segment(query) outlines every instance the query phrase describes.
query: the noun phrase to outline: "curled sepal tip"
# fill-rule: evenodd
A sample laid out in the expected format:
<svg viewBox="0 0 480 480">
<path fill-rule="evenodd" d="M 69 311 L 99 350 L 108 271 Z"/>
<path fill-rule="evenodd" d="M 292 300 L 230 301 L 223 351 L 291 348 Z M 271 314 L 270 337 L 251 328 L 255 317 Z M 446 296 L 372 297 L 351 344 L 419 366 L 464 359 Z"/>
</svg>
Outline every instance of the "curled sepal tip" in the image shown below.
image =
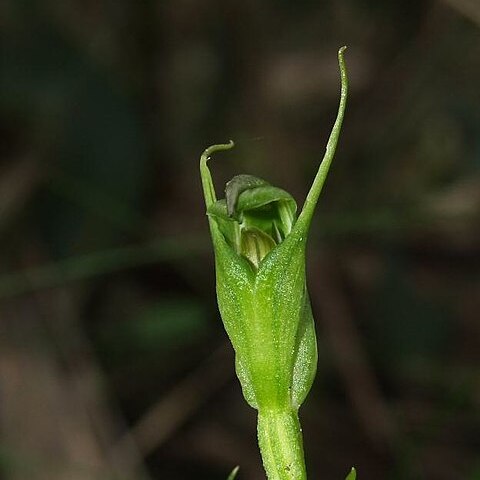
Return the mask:
<svg viewBox="0 0 480 480">
<path fill-rule="evenodd" d="M 212 179 L 207 163 L 213 153 L 221 151 L 229 150 L 234 147 L 234 143 L 231 139 L 229 143 L 212 145 L 205 150 L 201 156 L 200 161 L 200 170 L 201 178 L 205 201 L 207 208 L 216 201 L 216 195 L 215 190 Z"/>
</svg>

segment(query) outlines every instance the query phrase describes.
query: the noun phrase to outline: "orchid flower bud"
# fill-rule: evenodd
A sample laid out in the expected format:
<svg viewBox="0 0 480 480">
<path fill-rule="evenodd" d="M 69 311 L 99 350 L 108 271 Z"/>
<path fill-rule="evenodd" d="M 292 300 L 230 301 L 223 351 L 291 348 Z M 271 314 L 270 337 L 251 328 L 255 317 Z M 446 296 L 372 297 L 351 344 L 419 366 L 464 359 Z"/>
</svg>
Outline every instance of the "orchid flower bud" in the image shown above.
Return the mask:
<svg viewBox="0 0 480 480">
<path fill-rule="evenodd" d="M 289 193 L 272 186 L 262 179 L 248 175 L 238 175 L 226 184 L 225 199 L 217 201 L 207 208 L 207 214 L 215 221 L 228 244 L 240 255 L 248 259 L 256 270 L 265 256 L 277 245 L 283 241 L 290 232 L 295 219 L 296 203 Z"/>
<path fill-rule="evenodd" d="M 218 201 L 207 161 L 213 153 L 233 148 L 233 142 L 208 148 L 201 157 L 200 171 L 215 255 L 217 299 L 223 323 L 235 351 L 236 370 L 246 401 L 258 411 L 258 437 L 265 469 L 270 480 L 300 480 L 306 477 L 301 431 L 297 412 L 309 392 L 315 376 L 317 363 L 317 348 L 314 324 L 306 283 L 305 258 L 307 237 L 316 204 L 333 158 L 343 119 L 347 95 L 347 78 L 343 56 L 344 46 L 338 53 L 341 76 L 341 97 L 337 117 L 327 144 L 325 155 L 298 218 L 296 202 L 289 193 L 251 175 L 238 175 L 226 184 L 225 198 Z"/>
</svg>

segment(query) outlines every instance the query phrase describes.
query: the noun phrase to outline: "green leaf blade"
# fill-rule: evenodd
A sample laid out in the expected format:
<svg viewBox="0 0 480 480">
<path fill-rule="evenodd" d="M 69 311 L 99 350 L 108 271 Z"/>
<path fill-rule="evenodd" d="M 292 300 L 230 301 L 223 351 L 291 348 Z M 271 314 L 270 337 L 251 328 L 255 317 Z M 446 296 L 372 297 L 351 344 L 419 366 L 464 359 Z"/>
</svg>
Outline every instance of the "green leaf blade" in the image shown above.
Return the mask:
<svg viewBox="0 0 480 480">
<path fill-rule="evenodd" d="M 345 480 L 356 480 L 356 469 L 353 467 L 352 466 L 351 470 L 347 476 Z"/>
<path fill-rule="evenodd" d="M 227 479 L 228 480 L 235 480 L 236 477 L 239 470 L 239 466 L 236 466 L 229 475 Z"/>
</svg>

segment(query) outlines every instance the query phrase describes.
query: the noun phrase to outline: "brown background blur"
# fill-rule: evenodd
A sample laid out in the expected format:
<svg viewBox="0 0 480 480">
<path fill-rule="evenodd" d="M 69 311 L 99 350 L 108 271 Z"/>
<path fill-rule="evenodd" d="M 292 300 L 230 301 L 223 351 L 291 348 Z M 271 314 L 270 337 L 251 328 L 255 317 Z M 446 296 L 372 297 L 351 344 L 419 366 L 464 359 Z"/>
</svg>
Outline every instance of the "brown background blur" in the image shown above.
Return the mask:
<svg viewBox="0 0 480 480">
<path fill-rule="evenodd" d="M 213 262 L 198 173 L 198 157 L 206 146 L 233 138 L 238 146 L 211 163 L 219 193 L 232 175 L 250 172 L 290 191 L 301 205 L 321 158 L 338 103 L 339 85 L 336 50 L 345 43 L 351 90 L 340 146 L 316 214 L 309 244 L 308 276 L 319 341 L 319 370 L 312 392 L 301 410 L 310 479 L 342 480 L 352 464 L 358 468 L 360 480 L 480 480 L 480 5 L 477 0 L 386 1 L 378 0 L 317 1 L 309 0 L 4 0 L 0 7 L 1 49 L 0 110 L 0 475 L 7 480 L 87 480 L 224 479 L 235 464 L 241 465 L 239 480 L 264 479 L 255 437 L 255 412 L 245 405 L 234 374 L 232 354 L 215 305 Z"/>
</svg>

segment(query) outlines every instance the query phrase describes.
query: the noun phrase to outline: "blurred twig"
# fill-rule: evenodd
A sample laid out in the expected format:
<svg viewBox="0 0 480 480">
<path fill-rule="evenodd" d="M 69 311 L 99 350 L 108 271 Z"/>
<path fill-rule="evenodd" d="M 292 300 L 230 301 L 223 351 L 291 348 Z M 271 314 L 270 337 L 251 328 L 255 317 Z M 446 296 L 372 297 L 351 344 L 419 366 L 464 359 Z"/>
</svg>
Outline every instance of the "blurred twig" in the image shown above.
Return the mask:
<svg viewBox="0 0 480 480">
<path fill-rule="evenodd" d="M 441 0 L 447 4 L 451 7 L 456 11 L 473 22 L 478 26 L 480 26 L 480 3 L 476 0 Z"/>
<path fill-rule="evenodd" d="M 115 248 L 68 258 L 25 270 L 14 272 L 0 276 L 0 299 L 33 292 L 37 290 L 62 286 L 67 283 L 163 261 L 182 259 L 208 251 L 207 237 L 201 234 L 178 237 L 167 237 L 142 245 Z M 414 227 L 423 227 L 436 226 L 439 221 L 448 220 L 466 221 L 477 216 L 477 211 L 450 214 L 433 211 L 427 204 L 427 210 L 420 208 L 403 211 L 388 208 L 375 211 L 323 214 L 321 236 L 336 236 L 367 233 L 396 233 L 400 230 L 408 231 Z"/>
<path fill-rule="evenodd" d="M 37 302 L 39 311 L 43 313 L 42 319 L 50 333 L 54 344 L 50 346 L 51 350 L 57 350 L 57 361 L 61 360 L 66 366 L 66 374 L 63 378 L 63 388 L 69 391 L 69 398 L 77 417 L 83 418 L 83 428 L 91 433 L 90 444 L 99 451 L 105 468 L 115 476 L 141 480 L 150 480 L 133 439 L 124 442 L 122 450 L 111 456 L 109 449 L 118 434 L 119 427 L 124 427 L 125 421 L 114 401 L 103 386 L 104 373 L 98 363 L 90 341 L 85 334 L 79 316 L 81 309 L 78 299 L 79 295 L 73 295 L 73 290 L 64 288 L 56 292 L 36 292 L 35 298 Z"/>
<path fill-rule="evenodd" d="M 64 287 L 55 292 L 39 291 L 27 299 L 16 299 L 6 303 L 3 310 L 6 321 L 5 329 L 7 357 L 10 369 L 5 370 L 8 387 L 5 424 L 10 427 L 10 443 L 17 449 L 25 448 L 27 456 L 32 456 L 33 463 L 30 478 L 68 479 L 103 478 L 131 480 L 150 479 L 133 441 L 125 442 L 122 450 L 110 456 L 110 448 L 125 423 L 122 416 L 104 386 L 104 373 L 98 363 L 89 339 L 85 335 L 80 319 L 82 298 L 79 289 L 69 289 Z M 45 434 L 55 440 L 42 443 L 42 439 Z M 58 465 L 45 461 L 54 455 Z M 17 382 L 15 373 L 21 373 L 22 382 Z M 15 423 L 6 419 L 12 416 L 17 419 Z M 21 466 L 14 466 L 16 471 L 21 470 Z"/>
<path fill-rule="evenodd" d="M 176 259 L 191 255 L 205 250 L 206 244 L 203 237 L 192 236 L 179 238 L 166 238 L 144 245 L 129 247 L 122 247 L 89 254 L 81 255 L 56 262 L 49 263 L 43 266 L 29 269 L 23 272 L 17 272 L 0 276 L 0 298 L 23 294 L 46 288 L 61 286 L 66 283 L 156 262 L 158 261 Z"/>
<path fill-rule="evenodd" d="M 42 177 L 38 167 L 38 163 L 31 158 L 17 159 L 8 169 L 4 168 L 0 173 L 0 231 L 5 229 L 6 225 L 10 219 L 17 211 L 21 209 L 37 186 Z"/>
<path fill-rule="evenodd" d="M 135 460 L 135 449 L 126 445 L 121 457 L 108 457 L 108 447 L 112 443 L 117 422 L 105 400 L 105 392 L 101 386 L 99 371 L 82 338 L 82 334 L 75 321 L 76 314 L 72 310 L 71 296 L 37 294 L 36 298 L 9 302 L 2 309 L 2 322 L 0 326 L 0 375 L 2 382 L 2 401 L 0 407 L 0 418 L 3 436 L 2 452 L 6 457 L 8 479 L 28 478 L 32 480 L 81 480 L 99 478 L 122 480 L 149 479 L 141 463 Z"/>
<path fill-rule="evenodd" d="M 150 226 L 148 220 L 139 213 L 126 201 L 118 195 L 113 195 L 100 186 L 94 184 L 93 180 L 83 180 L 57 168 L 53 170 L 48 186 L 51 191 L 60 195 L 76 204 L 85 211 L 93 213 L 115 227 L 123 231 L 136 234 L 150 231 Z"/>
<path fill-rule="evenodd" d="M 369 363 L 367 354 L 348 307 L 348 302 L 336 280 L 336 272 L 327 256 L 318 254 L 311 263 L 312 269 L 310 280 L 312 299 L 320 299 L 313 305 L 320 313 L 320 317 L 334 361 L 344 382 L 346 391 L 360 422 L 368 436 L 377 448 L 386 449 L 392 448 L 396 430 L 392 415 L 382 396 L 381 391 L 374 373 Z"/>
<path fill-rule="evenodd" d="M 144 457 L 153 452 L 201 406 L 205 403 L 210 396 L 224 386 L 233 376 L 232 362 L 228 361 L 231 355 L 227 341 L 215 350 L 210 356 L 182 381 L 178 383 L 162 398 L 141 417 L 126 436 L 120 440 L 113 450 L 114 452 L 122 449 L 125 442 L 130 442 L 133 437 Z"/>
</svg>

